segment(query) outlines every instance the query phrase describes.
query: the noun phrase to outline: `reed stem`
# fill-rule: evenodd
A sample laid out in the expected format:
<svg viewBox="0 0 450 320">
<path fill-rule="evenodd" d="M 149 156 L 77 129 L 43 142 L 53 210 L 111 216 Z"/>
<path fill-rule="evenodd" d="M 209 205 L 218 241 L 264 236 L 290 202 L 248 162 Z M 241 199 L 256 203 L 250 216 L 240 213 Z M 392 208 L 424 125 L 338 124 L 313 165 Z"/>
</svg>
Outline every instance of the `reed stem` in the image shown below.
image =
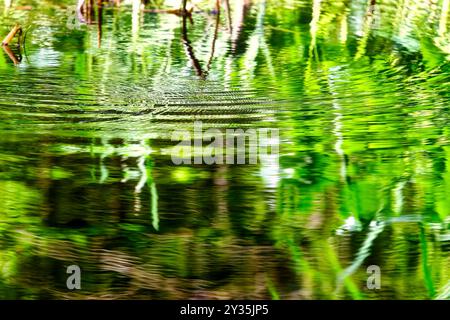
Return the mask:
<svg viewBox="0 0 450 320">
<path fill-rule="evenodd" d="M 5 46 L 9 45 L 9 44 L 16 34 L 19 32 L 20 35 L 22 33 L 22 29 L 20 25 L 16 24 L 6 37 L 4 39 L 2 42 L 2 45 Z"/>
</svg>

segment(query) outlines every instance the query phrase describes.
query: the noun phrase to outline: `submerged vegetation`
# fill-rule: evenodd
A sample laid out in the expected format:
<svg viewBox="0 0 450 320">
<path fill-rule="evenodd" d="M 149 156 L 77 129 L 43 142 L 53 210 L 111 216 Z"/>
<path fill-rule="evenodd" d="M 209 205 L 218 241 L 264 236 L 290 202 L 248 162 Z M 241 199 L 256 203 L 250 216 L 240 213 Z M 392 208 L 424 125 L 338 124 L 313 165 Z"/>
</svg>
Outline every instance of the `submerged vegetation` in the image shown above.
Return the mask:
<svg viewBox="0 0 450 320">
<path fill-rule="evenodd" d="M 23 37 L 10 39 L 0 60 L 0 298 L 69 298 L 124 299 L 128 298 L 355 299 L 450 299 L 450 144 L 449 117 L 450 43 L 449 0 L 332 0 L 138 1 L 5 0 L 2 8 L 0 35 L 5 38 L 16 25 L 22 26 Z M 280 128 L 280 152 L 270 162 L 253 165 L 173 165 L 170 159 L 172 129 L 190 130 L 195 119 L 212 128 Z M 69 291 L 66 287 L 66 266 L 78 263 L 82 270 L 82 291 Z M 381 289 L 367 289 L 367 266 L 381 267 Z"/>
</svg>

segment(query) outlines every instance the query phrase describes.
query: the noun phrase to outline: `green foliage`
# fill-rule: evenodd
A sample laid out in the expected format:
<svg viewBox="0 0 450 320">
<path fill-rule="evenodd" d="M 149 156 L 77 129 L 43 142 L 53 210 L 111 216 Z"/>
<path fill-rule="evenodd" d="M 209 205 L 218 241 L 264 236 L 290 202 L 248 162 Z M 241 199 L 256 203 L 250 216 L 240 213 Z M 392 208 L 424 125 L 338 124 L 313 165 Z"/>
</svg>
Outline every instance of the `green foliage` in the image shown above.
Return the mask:
<svg viewBox="0 0 450 320">
<path fill-rule="evenodd" d="M 22 52 L 23 62 L 15 67 L 6 52 L 0 57 L 0 298 L 159 298 L 386 299 L 448 299 L 450 277 L 448 247 L 450 229 L 449 75 L 449 42 L 448 1 L 432 1 L 429 9 L 420 1 L 377 1 L 373 9 L 367 1 L 255 1 L 247 5 L 231 4 L 231 16 L 224 5 L 217 16 L 214 2 L 197 2 L 203 12 L 193 14 L 194 24 L 170 13 L 135 13 L 130 6 L 103 6 L 101 27 L 95 23 L 71 29 L 67 23 L 72 1 L 36 1 L 17 1 L 17 5 L 32 5 L 32 10 L 5 9 L 0 29 L 3 34 L 18 20 L 29 32 Z M 170 159 L 172 129 L 192 130 L 193 120 L 202 120 L 207 128 L 280 128 L 280 153 L 277 164 L 239 165 L 173 165 Z M 83 266 L 83 293 L 69 293 L 65 287 L 65 266 L 76 263 Z M 379 264 L 382 274 L 381 290 L 370 291 L 366 286 L 368 265 Z M 168 9 L 166 1 L 149 1 L 147 8 Z"/>
</svg>

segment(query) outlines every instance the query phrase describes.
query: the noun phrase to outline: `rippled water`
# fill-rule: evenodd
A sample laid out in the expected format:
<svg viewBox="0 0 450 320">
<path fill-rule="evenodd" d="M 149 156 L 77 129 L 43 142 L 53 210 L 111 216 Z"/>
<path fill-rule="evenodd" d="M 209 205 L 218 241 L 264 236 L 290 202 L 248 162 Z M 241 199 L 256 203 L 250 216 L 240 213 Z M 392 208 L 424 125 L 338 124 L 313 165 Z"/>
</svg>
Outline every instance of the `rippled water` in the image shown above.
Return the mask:
<svg viewBox="0 0 450 320">
<path fill-rule="evenodd" d="M 431 299 L 450 298 L 450 140 L 449 122 L 450 42 L 449 1 L 262 1 L 234 0 L 215 8 L 215 1 L 198 1 L 191 20 L 163 11 L 170 3 L 145 13 L 126 3 L 118 8 L 108 4 L 92 14 L 90 25 L 77 23 L 74 1 L 14 1 L 10 8 L 1 7 L 0 35 L 6 35 L 16 21 L 24 27 L 24 46 L 18 49 L 14 42 L 0 57 L 0 298 L 101 299 L 201 299 L 205 298 L 278 299 Z M 279 128 L 279 153 L 256 164 L 174 165 L 171 158 L 174 130 L 193 132 L 194 121 L 201 121 L 205 130 Z M 80 265 L 82 290 L 69 290 L 66 286 L 68 265 Z M 371 268 L 378 265 L 382 287 L 370 290 Z"/>
</svg>

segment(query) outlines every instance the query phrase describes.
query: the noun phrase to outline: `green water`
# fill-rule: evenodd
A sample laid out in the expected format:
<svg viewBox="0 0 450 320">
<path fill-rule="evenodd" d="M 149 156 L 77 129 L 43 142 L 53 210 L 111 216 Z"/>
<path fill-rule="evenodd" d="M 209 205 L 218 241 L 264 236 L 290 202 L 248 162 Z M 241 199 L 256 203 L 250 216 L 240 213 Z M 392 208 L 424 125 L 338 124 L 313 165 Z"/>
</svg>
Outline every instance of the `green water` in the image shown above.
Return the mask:
<svg viewBox="0 0 450 320">
<path fill-rule="evenodd" d="M 127 3 L 118 8 L 108 4 L 91 16 L 92 23 L 78 25 L 73 8 L 75 1 L 14 1 L 10 8 L 1 7 L 0 37 L 5 36 L 17 21 L 24 27 L 24 46 L 18 49 L 14 38 L 10 53 L 0 53 L 0 299 L 181 299 L 450 299 L 450 93 L 450 12 L 448 0 L 356 1 L 231 1 L 217 9 L 214 1 L 200 1 L 190 20 L 170 13 L 140 12 Z M 178 129 L 192 130 L 194 121 L 202 121 L 205 130 L 279 128 L 279 153 L 258 164 L 173 165 L 171 133 Z M 67 266 L 75 264 L 81 266 L 81 291 L 66 288 Z M 368 266 L 380 267 L 380 288 L 368 289 Z"/>
</svg>

